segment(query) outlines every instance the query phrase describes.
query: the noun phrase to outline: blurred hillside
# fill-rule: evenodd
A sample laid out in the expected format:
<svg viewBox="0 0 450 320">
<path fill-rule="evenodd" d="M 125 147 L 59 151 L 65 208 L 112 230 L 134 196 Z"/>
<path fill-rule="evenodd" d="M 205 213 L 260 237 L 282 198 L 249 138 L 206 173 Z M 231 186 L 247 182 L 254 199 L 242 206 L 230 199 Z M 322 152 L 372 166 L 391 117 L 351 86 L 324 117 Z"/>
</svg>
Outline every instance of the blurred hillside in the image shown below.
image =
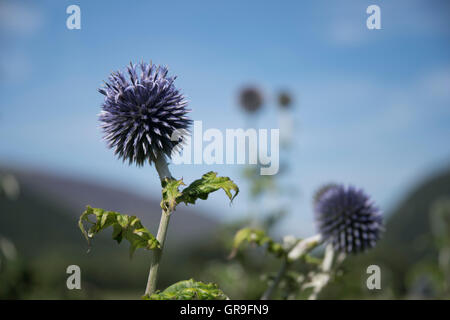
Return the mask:
<svg viewBox="0 0 450 320">
<path fill-rule="evenodd" d="M 412 189 L 406 197 L 391 213 L 387 213 L 386 231 L 383 238 L 379 243 L 376 248 L 364 255 L 349 258 L 344 266 L 345 275 L 329 288 L 323 296 L 329 298 L 372 298 L 376 297 L 387 298 L 439 298 L 436 287 L 441 286 L 444 280 L 437 276 L 435 271 L 438 267 L 438 248 L 434 242 L 430 224 L 430 215 L 433 205 L 438 201 L 444 199 L 450 199 L 450 168 L 430 177 Z M 372 264 L 380 265 L 382 272 L 382 290 L 369 291 L 365 286 L 367 277 L 366 268 Z"/>
<path fill-rule="evenodd" d="M 147 197 L 140 196 L 111 186 L 107 186 L 60 176 L 36 170 L 32 171 L 16 170 L 9 170 L 18 180 L 21 188 L 50 201 L 55 204 L 65 208 L 64 212 L 71 217 L 78 219 L 80 215 L 84 210 L 87 205 L 120 212 L 138 216 L 142 220 L 143 224 L 156 233 L 159 222 L 161 212 L 160 203 L 160 194 L 151 194 Z M 176 238 L 175 241 L 192 241 L 199 235 L 202 237 L 214 231 L 214 227 L 217 226 L 217 222 L 206 215 L 199 214 L 190 208 L 185 206 L 180 206 L 177 210 L 177 219 L 173 219 L 170 227 L 173 234 L 170 238 Z"/>
<path fill-rule="evenodd" d="M 7 170 L 17 178 L 20 186 L 20 196 L 13 200 L 0 196 L 0 235 L 13 243 L 16 248 L 21 265 L 14 268 L 19 269 L 23 266 L 28 273 L 28 281 L 31 288 L 24 297 L 22 292 L 16 293 L 18 297 L 61 298 L 73 298 L 90 296 L 96 298 L 103 298 L 109 295 L 119 298 L 138 298 L 143 291 L 150 257 L 149 252 L 138 252 L 130 262 L 128 255 L 128 243 L 123 243 L 117 248 L 118 244 L 111 240 L 111 230 L 106 231 L 93 241 L 91 252 L 87 253 L 88 246 L 77 225 L 78 218 L 87 204 L 138 216 L 151 232 L 156 233 L 160 216 L 159 195 L 146 199 L 121 190 L 35 171 Z M 175 213 L 176 217 L 169 228 L 168 252 L 163 261 L 166 271 L 161 279 L 161 286 L 177 281 L 186 273 L 186 277 L 190 277 L 187 258 L 188 249 L 205 238 L 209 238 L 218 226 L 217 222 L 186 207 L 180 206 Z M 67 265 L 75 264 L 81 266 L 83 283 L 86 287 L 80 292 L 69 292 L 65 286 Z M 0 298 L 5 287 L 5 277 L 0 274 Z M 181 270 L 177 267 L 181 264 L 185 264 L 186 268 Z"/>
</svg>

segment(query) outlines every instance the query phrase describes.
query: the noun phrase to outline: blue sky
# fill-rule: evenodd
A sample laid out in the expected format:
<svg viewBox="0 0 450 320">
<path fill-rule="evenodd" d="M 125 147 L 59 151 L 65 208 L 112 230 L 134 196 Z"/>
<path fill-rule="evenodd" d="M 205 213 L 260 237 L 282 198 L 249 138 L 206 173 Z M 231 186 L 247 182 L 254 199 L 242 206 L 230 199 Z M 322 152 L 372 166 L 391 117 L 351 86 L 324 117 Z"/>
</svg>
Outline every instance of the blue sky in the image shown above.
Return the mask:
<svg viewBox="0 0 450 320">
<path fill-rule="evenodd" d="M 103 143 L 97 121 L 102 97 L 96 90 L 111 71 L 122 68 L 130 61 L 144 60 L 169 66 L 171 73 L 179 75 L 176 83 L 189 99 L 193 119 L 202 121 L 205 128 L 237 128 L 246 126 L 246 119 L 237 106 L 236 90 L 248 83 L 259 84 L 266 96 L 265 112 L 259 116 L 258 126 L 262 128 L 278 128 L 275 100 L 277 90 L 285 88 L 294 93 L 296 101 L 292 117 L 295 121 L 295 147 L 289 158 L 293 171 L 282 183 L 296 184 L 299 194 L 292 201 L 296 208 L 282 224 L 283 231 L 299 235 L 313 234 L 310 196 L 321 184 L 332 181 L 354 184 L 367 190 L 386 212 L 414 183 L 440 167 L 447 166 L 450 157 L 450 4 L 445 1 L 230 1 L 211 1 L 32 1 L 0 1 L 0 162 L 4 164 L 40 168 L 76 177 L 88 178 L 144 194 L 159 196 L 158 181 L 153 167 L 135 168 L 122 164 Z M 243 192 L 230 207 L 222 194 L 214 194 L 209 201 L 198 206 L 208 214 L 229 219 L 242 216 L 247 208 L 247 196 L 238 166 L 173 166 L 173 174 L 190 182 L 208 170 L 215 170 L 236 180 Z M 382 30 L 367 30 L 366 7 L 377 3 L 381 9 Z M 66 7 L 75 3 L 81 7 L 81 30 L 67 30 Z"/>
</svg>

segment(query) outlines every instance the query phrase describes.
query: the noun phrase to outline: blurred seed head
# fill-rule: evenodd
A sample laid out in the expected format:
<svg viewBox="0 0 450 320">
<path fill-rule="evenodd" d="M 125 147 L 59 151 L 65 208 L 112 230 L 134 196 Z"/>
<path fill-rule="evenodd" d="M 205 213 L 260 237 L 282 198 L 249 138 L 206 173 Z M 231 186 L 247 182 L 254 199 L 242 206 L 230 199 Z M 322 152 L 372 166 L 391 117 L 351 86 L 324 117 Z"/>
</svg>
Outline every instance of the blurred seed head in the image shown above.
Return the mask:
<svg viewBox="0 0 450 320">
<path fill-rule="evenodd" d="M 172 151 L 182 147 L 183 139 L 192 121 L 185 115 L 189 112 L 185 98 L 175 86 L 174 81 L 177 77 L 168 77 L 168 68 L 142 62 L 137 65 L 130 63 L 125 74 L 120 71 L 113 72 L 105 83 L 104 87 L 98 90 L 105 97 L 99 117 L 108 146 L 115 150 L 115 154 L 125 161 L 141 166 L 147 161 L 151 163 L 164 154 L 170 158 Z M 176 142 L 170 138 L 176 129 L 178 133 L 183 133 Z"/>
<path fill-rule="evenodd" d="M 254 113 L 260 110 L 264 102 L 264 98 L 262 93 L 258 88 L 254 87 L 246 87 L 241 90 L 239 97 L 241 106 L 246 112 L 250 113 Z"/>
<path fill-rule="evenodd" d="M 358 253 L 374 247 L 379 239 L 383 230 L 382 216 L 380 211 L 363 191 L 350 186 L 346 188 L 342 185 L 328 185 L 316 195 L 316 200 L 314 205 L 315 217 L 318 229 L 325 241 L 332 244 L 334 249 L 341 252 L 352 253 Z"/>
<path fill-rule="evenodd" d="M 285 91 L 281 92 L 280 92 L 278 96 L 278 103 L 281 108 L 289 108 L 291 105 L 293 100 L 291 94 Z"/>
</svg>

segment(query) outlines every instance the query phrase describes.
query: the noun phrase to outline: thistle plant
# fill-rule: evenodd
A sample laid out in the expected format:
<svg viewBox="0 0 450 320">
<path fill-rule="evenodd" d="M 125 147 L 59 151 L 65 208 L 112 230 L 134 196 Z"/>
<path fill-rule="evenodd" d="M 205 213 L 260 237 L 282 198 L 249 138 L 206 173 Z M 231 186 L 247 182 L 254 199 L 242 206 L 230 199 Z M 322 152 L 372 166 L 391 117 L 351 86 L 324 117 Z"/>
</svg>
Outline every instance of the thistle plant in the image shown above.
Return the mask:
<svg viewBox="0 0 450 320">
<path fill-rule="evenodd" d="M 146 164 L 155 166 L 162 186 L 161 219 L 156 237 L 152 235 L 137 217 L 90 207 L 80 217 L 79 226 L 89 243 L 95 234 L 111 226 L 113 230 L 112 237 L 119 243 L 124 239 L 130 242 L 130 258 L 138 247 L 153 251 L 147 283 L 144 297 L 148 299 L 190 299 L 194 298 L 205 299 L 220 299 L 227 297 L 213 284 L 206 284 L 192 280 L 186 280 L 171 286 L 162 292 L 156 292 L 157 279 L 165 241 L 171 215 L 179 203 L 194 204 L 197 199 L 207 200 L 209 194 L 220 189 L 224 190 L 231 202 L 239 191 L 236 184 L 227 177 L 220 177 L 214 172 L 209 172 L 186 187 L 182 179 L 178 180 L 173 177 L 168 166 L 168 161 L 173 153 L 181 150 L 192 120 L 188 116 L 187 102 L 184 96 L 175 86 L 174 82 L 176 78 L 168 76 L 168 68 L 142 62 L 137 65 L 130 63 L 125 73 L 120 71 L 113 72 L 99 92 L 105 96 L 99 119 L 108 145 L 121 160 L 140 166 Z"/>
<path fill-rule="evenodd" d="M 382 224 L 382 217 L 379 210 L 370 199 L 363 191 L 350 186 L 346 188 L 342 185 L 332 185 L 320 190 L 314 208 L 317 227 L 324 241 L 332 244 L 334 250 L 346 253 L 357 253 L 374 247 L 379 239 L 383 229 Z"/>
<path fill-rule="evenodd" d="M 267 252 L 282 260 L 279 271 L 271 280 L 261 299 L 270 299 L 282 282 L 295 281 L 297 291 L 294 296 L 309 291 L 308 299 L 316 299 L 321 291 L 329 282 L 336 273 L 338 267 L 348 254 L 358 254 L 366 251 L 374 247 L 380 238 L 383 231 L 382 215 L 380 211 L 363 191 L 350 186 L 346 187 L 342 185 L 330 184 L 319 189 L 314 198 L 314 212 L 318 234 L 304 239 L 297 239 L 291 236 L 285 237 L 281 243 L 275 241 L 262 230 L 251 228 L 243 228 L 236 233 L 233 245 L 232 257 L 244 243 L 248 243 L 265 247 Z M 310 272 L 292 277 L 295 262 L 299 262 L 307 266 Z M 325 248 L 323 258 L 318 258 L 311 254 L 311 251 L 323 244 Z"/>
</svg>

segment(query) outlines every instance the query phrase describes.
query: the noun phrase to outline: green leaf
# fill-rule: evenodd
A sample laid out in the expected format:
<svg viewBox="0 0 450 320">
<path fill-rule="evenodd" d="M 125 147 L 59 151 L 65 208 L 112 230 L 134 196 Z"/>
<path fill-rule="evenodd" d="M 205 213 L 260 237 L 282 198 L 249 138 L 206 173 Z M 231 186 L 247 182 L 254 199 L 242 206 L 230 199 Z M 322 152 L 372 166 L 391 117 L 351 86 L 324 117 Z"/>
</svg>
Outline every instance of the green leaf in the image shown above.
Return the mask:
<svg viewBox="0 0 450 320">
<path fill-rule="evenodd" d="M 216 172 L 208 172 L 202 176 L 202 178 L 194 181 L 187 187 L 180 191 L 180 187 L 185 185 L 182 179 L 178 180 L 166 178 L 162 183 L 162 195 L 161 208 L 166 212 L 172 212 L 178 204 L 184 202 L 186 205 L 191 204 L 195 204 L 196 200 L 199 199 L 206 200 L 209 194 L 218 190 L 223 189 L 231 202 L 236 197 L 239 192 L 239 189 L 235 183 L 228 177 L 218 177 Z"/>
<path fill-rule="evenodd" d="M 130 243 L 130 258 L 136 249 L 143 248 L 150 250 L 160 248 L 160 245 L 156 238 L 144 227 L 139 219 L 134 216 L 130 216 L 111 211 L 107 211 L 99 208 L 93 208 L 88 205 L 86 211 L 80 216 L 79 223 L 79 227 L 89 244 L 90 246 L 90 241 L 96 234 L 109 227 L 112 226 L 113 228 L 112 238 L 119 243 L 124 239 L 128 240 Z M 85 228 L 85 224 L 91 225 L 87 231 Z M 95 221 L 90 220 L 91 215 L 95 217 Z"/>
<path fill-rule="evenodd" d="M 184 280 L 176 283 L 170 286 L 163 291 L 155 293 L 150 296 L 144 296 L 143 299 L 148 300 L 227 300 L 228 298 L 218 287 L 216 284 L 212 283 L 207 284 L 190 279 L 191 280 Z"/>
<path fill-rule="evenodd" d="M 286 255 L 285 251 L 280 243 L 276 242 L 270 237 L 266 233 L 264 230 L 257 229 L 251 228 L 243 228 L 238 231 L 235 236 L 233 243 L 233 249 L 229 257 L 231 258 L 235 256 L 239 248 L 245 243 L 255 244 L 259 246 L 267 245 L 267 251 L 274 254 L 275 256 L 280 257 Z"/>
<path fill-rule="evenodd" d="M 230 178 L 226 177 L 218 177 L 216 172 L 211 171 L 203 175 L 201 179 L 196 180 L 183 190 L 181 196 L 177 200 L 178 203 L 183 202 L 186 204 L 194 204 L 197 199 L 207 200 L 209 194 L 218 190 L 223 189 L 226 194 L 231 201 L 236 197 L 239 192 L 239 188 L 237 186 Z M 233 195 L 231 191 L 234 191 L 234 195 Z"/>
<path fill-rule="evenodd" d="M 178 203 L 177 201 L 182 195 L 178 188 L 182 185 L 185 185 L 182 179 L 180 180 L 166 178 L 162 183 L 162 195 L 161 208 L 165 211 L 172 212 L 175 208 Z"/>
</svg>

